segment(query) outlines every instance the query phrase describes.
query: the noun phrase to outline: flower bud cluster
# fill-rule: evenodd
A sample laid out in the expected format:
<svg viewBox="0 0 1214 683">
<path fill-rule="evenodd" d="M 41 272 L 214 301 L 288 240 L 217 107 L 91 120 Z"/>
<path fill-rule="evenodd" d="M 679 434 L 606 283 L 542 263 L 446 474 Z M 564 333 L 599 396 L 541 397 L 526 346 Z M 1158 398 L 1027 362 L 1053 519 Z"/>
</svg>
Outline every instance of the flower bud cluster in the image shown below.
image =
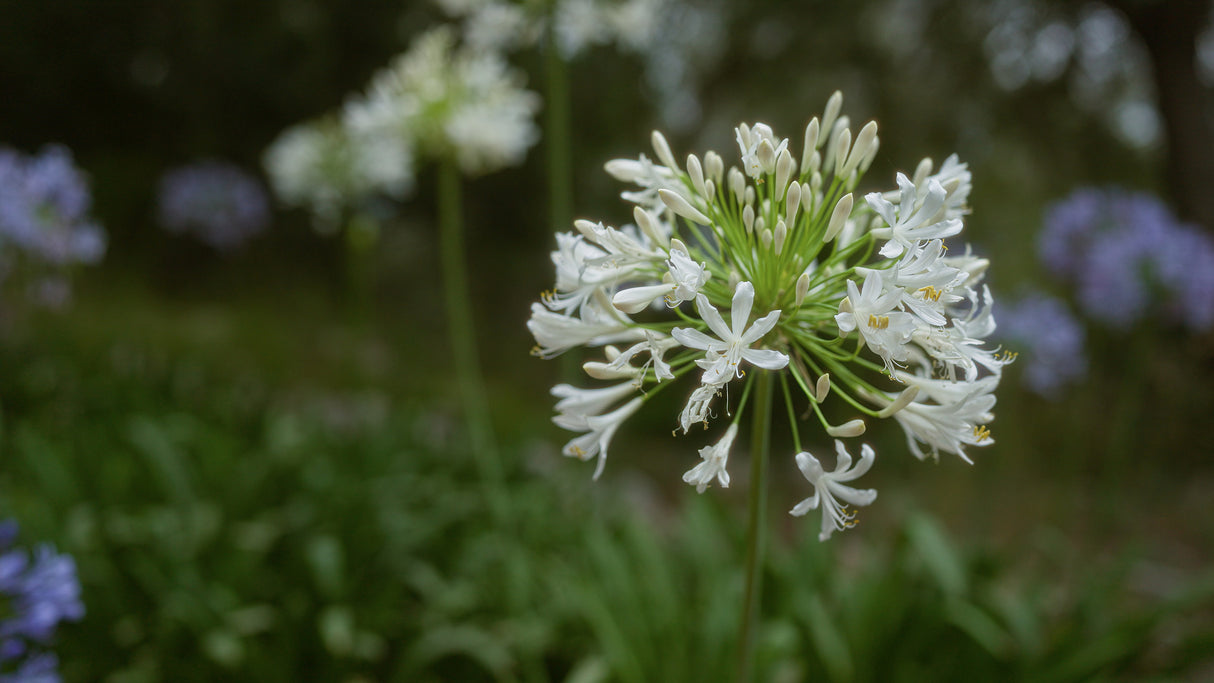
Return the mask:
<svg viewBox="0 0 1214 683">
<path fill-rule="evenodd" d="M 683 477 L 702 492 L 713 481 L 728 486 L 727 457 L 758 370 L 777 372 L 792 416 L 806 411 L 792 403 L 807 403 L 827 434 L 842 440 L 864 434 L 868 418 L 893 418 L 905 432 L 910 450 L 921 459 L 945 451 L 969 461 L 965 448 L 990 444 L 995 390 L 1007 358 L 983 344 L 994 328 L 989 290 L 981 284 L 988 262 L 963 249 L 950 251 L 943 241 L 962 232 L 971 180 L 967 166 L 951 156 L 940 167 L 925 159 L 910 176 L 898 173 L 896 191 L 855 194 L 879 147 L 876 123 L 867 123 L 854 137 L 836 92 L 821 118 L 810 120 L 799 155 L 765 123 L 741 124 L 735 130 L 740 164 L 730 166 L 714 151 L 679 162 L 663 134 L 652 135 L 653 156 L 608 161 L 606 172 L 632 187 L 621 194 L 633 207 L 633 223 L 617 227 L 580 219 L 572 232 L 557 235 L 556 286 L 534 305 L 528 326 L 537 341 L 534 354 L 546 358 L 580 346 L 603 347 L 605 360 L 586 363 L 588 375 L 614 383 L 606 388 L 557 387 L 557 425 L 582 433 L 565 446 L 564 455 L 597 460 L 596 475 L 602 471 L 610 441 L 620 424 L 655 395 L 690 375 L 687 398 L 675 422 L 681 432 L 728 415 L 729 426 L 717 444 L 700 449 L 701 461 Z M 870 468 L 876 455 L 866 444 L 854 468 L 843 441 L 838 441 L 836 471 L 828 473 L 808 451 L 794 458 L 815 493 L 792 510 L 795 516 L 822 507 L 822 538 L 855 522 L 842 504 L 868 505 L 877 493 L 844 486 Z M 828 421 L 821 406 L 832 393 L 858 416 L 837 425 Z M 800 451 L 800 424 L 790 421 L 795 446 Z M 730 385 L 741 380 L 742 390 L 731 394 Z"/>
</svg>

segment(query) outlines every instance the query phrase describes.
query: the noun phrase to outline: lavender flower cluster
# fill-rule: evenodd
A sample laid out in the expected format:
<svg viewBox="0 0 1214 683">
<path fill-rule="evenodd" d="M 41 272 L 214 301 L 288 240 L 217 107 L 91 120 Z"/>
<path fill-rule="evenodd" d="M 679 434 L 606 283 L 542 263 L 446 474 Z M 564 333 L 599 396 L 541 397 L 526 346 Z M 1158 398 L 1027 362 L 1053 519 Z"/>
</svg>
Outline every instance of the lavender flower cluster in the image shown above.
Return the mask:
<svg viewBox="0 0 1214 683">
<path fill-rule="evenodd" d="M 1197 227 L 1178 221 L 1166 205 L 1150 195 L 1113 189 L 1083 189 L 1049 208 L 1038 242 L 1039 258 L 1053 276 L 1075 286 L 1078 303 L 1085 315 L 1116 330 L 1125 330 L 1155 311 L 1194 332 L 1206 331 L 1214 327 L 1214 239 Z"/>
<path fill-rule="evenodd" d="M 161 178 L 158 195 L 158 220 L 161 226 L 170 232 L 191 234 L 220 252 L 234 250 L 265 229 L 270 220 L 270 205 L 264 186 L 254 177 L 238 167 L 228 163 L 216 161 L 204 161 L 170 170 Z"/>
<path fill-rule="evenodd" d="M 75 166 L 70 151 L 61 146 L 47 146 L 36 156 L 27 156 L 6 148 L 0 148 L 0 249 L 6 251 L 14 250 L 29 260 L 53 266 L 64 266 L 74 263 L 96 263 L 104 254 L 107 240 L 104 230 L 89 217 L 91 194 L 87 179 Z"/>
<path fill-rule="evenodd" d="M 38 546 L 32 554 L 22 548 L 13 547 L 19 528 L 14 520 L 0 521 L 0 683 L 59 682 L 57 671 L 58 661 L 54 654 L 44 649 L 50 642 L 60 622 L 78 620 L 85 615 L 75 565 L 71 556 L 58 553 L 48 545 Z"/>
<path fill-rule="evenodd" d="M 1123 332 L 1154 314 L 1197 333 L 1214 329 L 1214 238 L 1197 227 L 1180 222 L 1166 206 L 1154 196 L 1111 188 L 1084 188 L 1048 208 L 1037 242 L 1038 257 L 1048 273 L 1073 290 L 1082 315 L 1115 332 Z M 1020 300 L 1000 305 L 1000 336 L 1025 352 L 1023 379 L 1030 390 L 1047 397 L 1056 397 L 1063 387 L 1084 377 L 1088 366 L 1084 350 L 1085 328 L 1062 299 L 1034 291 Z"/>
</svg>

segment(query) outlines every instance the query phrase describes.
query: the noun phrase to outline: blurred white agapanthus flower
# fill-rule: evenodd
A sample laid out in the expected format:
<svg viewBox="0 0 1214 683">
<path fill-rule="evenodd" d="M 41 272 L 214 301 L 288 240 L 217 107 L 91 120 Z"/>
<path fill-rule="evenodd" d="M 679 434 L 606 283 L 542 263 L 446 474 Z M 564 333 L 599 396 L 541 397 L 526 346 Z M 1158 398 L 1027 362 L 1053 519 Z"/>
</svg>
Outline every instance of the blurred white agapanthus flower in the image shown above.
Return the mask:
<svg viewBox="0 0 1214 683">
<path fill-rule="evenodd" d="M 456 159 L 463 173 L 480 174 L 521 163 L 528 149 L 539 139 L 533 118 L 539 107 L 539 97 L 523 88 L 522 74 L 509 68 L 496 53 L 459 45 L 450 27 L 438 27 L 417 38 L 409 49 L 374 77 L 366 95 L 349 100 L 344 109 L 343 121 L 352 139 L 389 143 L 393 140 L 415 150 L 420 157 Z"/>
<path fill-rule="evenodd" d="M 583 433 L 564 448 L 567 455 L 597 459 L 596 478 L 606 462 L 608 442 L 623 422 L 662 390 L 683 385 L 687 399 L 675 422 L 685 435 L 694 426 L 727 417 L 725 434 L 700 450 L 701 460 L 683 479 L 703 492 L 714 480 L 728 486 L 727 460 L 756 375 L 776 372 L 792 416 L 805 412 L 806 402 L 828 436 L 843 440 L 864 434 L 867 419 L 894 418 L 905 431 L 910 449 L 919 459 L 945 451 L 970 462 L 965 448 L 993 443 L 989 428 L 1002 366 L 1009 360 L 984 345 L 994 328 L 989 291 L 980 284 L 989 262 L 969 255 L 951 256 L 942 240 L 961 233 L 971 184 L 968 168 L 951 156 L 934 176 L 932 161 L 924 160 L 910 177 L 898 173 L 896 191 L 853 195 L 880 146 L 872 121 L 853 136 L 836 92 L 822 117 L 808 122 L 800 155 L 765 123 L 737 126 L 739 165 L 727 167 L 722 156 L 711 151 L 678 164 L 664 136 L 652 134 L 655 158 L 608 161 L 607 172 L 635 188 L 621 195 L 633 205 L 634 224 L 616 228 L 584 220 L 575 221 L 576 233 L 558 234 L 556 287 L 533 306 L 528 326 L 538 342 L 534 354 L 548 358 L 578 346 L 604 347 L 606 357 L 583 366 L 592 378 L 614 382 L 608 390 L 554 388 L 559 399 L 557 425 Z M 867 506 L 877 493 L 845 485 L 869 471 L 876 453 L 866 444 L 855 466 L 843 441 L 837 441 L 833 473 L 800 447 L 802 426 L 791 420 L 797 463 L 814 492 L 791 511 L 796 515 L 822 508 L 822 539 L 856 522 L 846 505 Z M 858 414 L 837 425 L 829 422 L 821 406 L 833 392 L 841 408 Z"/>
<path fill-rule="evenodd" d="M 699 118 L 698 86 L 705 74 L 710 73 L 723 53 L 728 22 L 726 0 L 488 0 L 434 0 L 446 15 L 461 22 L 463 39 L 466 45 L 479 50 L 510 51 L 538 46 L 553 47 L 563 60 L 574 60 L 596 47 L 609 46 L 639 57 L 644 64 L 644 82 L 664 123 L 684 129 Z"/>
<path fill-rule="evenodd" d="M 264 155 L 263 163 L 275 194 L 284 204 L 310 209 L 319 230 L 329 232 L 339 229 L 344 209 L 357 205 L 373 194 L 383 194 L 400 200 L 413 188 L 413 154 L 408 139 L 392 138 L 378 141 L 351 137 L 336 118 L 327 117 L 311 122 L 294 126 L 281 133 Z"/>
</svg>

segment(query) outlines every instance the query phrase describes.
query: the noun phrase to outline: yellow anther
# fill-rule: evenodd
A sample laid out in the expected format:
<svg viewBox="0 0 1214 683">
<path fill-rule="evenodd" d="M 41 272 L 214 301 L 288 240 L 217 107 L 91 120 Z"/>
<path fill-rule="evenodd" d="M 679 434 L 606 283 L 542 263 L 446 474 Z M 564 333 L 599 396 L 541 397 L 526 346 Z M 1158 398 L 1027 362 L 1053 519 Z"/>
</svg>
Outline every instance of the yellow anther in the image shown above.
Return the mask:
<svg viewBox="0 0 1214 683">
<path fill-rule="evenodd" d="M 886 329 L 889 325 L 889 316 L 878 316 L 870 314 L 868 324 L 870 328 L 879 329 Z"/>
<path fill-rule="evenodd" d="M 530 351 L 530 355 L 538 357 L 542 357 L 543 353 L 539 345 L 534 345 Z"/>
<path fill-rule="evenodd" d="M 1005 363 L 1010 363 L 1018 357 L 1018 352 L 1008 351 L 1010 350 L 1005 350 L 996 355 L 996 360 Z"/>
<path fill-rule="evenodd" d="M 584 450 L 578 446 L 575 445 L 571 447 L 571 454 L 580 459 L 584 458 L 586 454 Z"/>
<path fill-rule="evenodd" d="M 991 438 L 991 431 L 984 425 L 976 425 L 973 430 L 973 436 L 978 441 L 982 441 Z"/>
<path fill-rule="evenodd" d="M 922 294 L 925 300 L 939 301 L 943 293 L 943 291 L 931 286 L 926 286 L 916 291 Z"/>
</svg>

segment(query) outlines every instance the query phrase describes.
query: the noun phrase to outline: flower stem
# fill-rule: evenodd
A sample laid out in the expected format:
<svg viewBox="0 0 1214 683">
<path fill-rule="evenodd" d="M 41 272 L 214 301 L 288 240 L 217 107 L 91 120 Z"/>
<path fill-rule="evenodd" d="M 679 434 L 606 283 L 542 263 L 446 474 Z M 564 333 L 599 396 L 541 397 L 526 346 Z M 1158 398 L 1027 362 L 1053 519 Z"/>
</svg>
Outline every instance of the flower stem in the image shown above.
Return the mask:
<svg viewBox="0 0 1214 683">
<path fill-rule="evenodd" d="M 737 680 L 741 683 L 750 681 L 754 672 L 754 639 L 761 615 L 762 566 L 765 551 L 767 492 L 767 462 L 769 458 L 771 417 L 773 394 L 773 385 L 770 371 L 757 371 L 752 429 L 751 462 L 745 593 L 739 635 Z"/>
<path fill-rule="evenodd" d="M 556 45 L 555 21 L 549 16 L 545 50 L 545 102 L 544 135 L 545 141 L 548 189 L 549 229 L 555 231 L 566 230 L 572 220 L 573 212 L 571 109 L 568 66 Z M 561 356 L 561 374 L 566 381 L 572 381 L 580 375 L 580 362 L 576 354 L 567 353 Z"/>
<path fill-rule="evenodd" d="M 462 197 L 460 172 L 453 159 L 445 159 L 439 164 L 438 183 L 438 209 L 440 229 L 440 246 L 450 342 L 454 357 L 457 382 L 472 449 L 474 461 L 491 505 L 500 518 L 502 513 L 502 472 L 494 437 L 484 381 L 480 370 L 463 242 Z"/>
</svg>

